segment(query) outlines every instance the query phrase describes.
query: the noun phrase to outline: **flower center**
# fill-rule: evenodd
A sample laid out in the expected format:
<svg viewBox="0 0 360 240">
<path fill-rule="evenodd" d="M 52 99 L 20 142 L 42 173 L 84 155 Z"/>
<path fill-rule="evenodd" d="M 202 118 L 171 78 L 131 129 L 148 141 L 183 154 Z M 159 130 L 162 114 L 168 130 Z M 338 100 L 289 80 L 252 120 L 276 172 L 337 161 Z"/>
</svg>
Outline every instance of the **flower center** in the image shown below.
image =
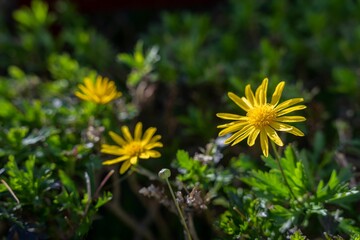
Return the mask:
<svg viewBox="0 0 360 240">
<path fill-rule="evenodd" d="M 249 119 L 250 124 L 256 127 L 257 128 L 262 128 L 269 125 L 272 122 L 276 119 L 276 113 L 272 105 L 262 105 L 264 106 L 259 106 L 252 109 L 248 111 L 247 116 Z"/>
<path fill-rule="evenodd" d="M 128 155 L 133 156 L 139 156 L 143 151 L 143 147 L 141 143 L 142 142 L 134 141 L 132 142 L 131 142 L 127 145 L 125 147 L 125 151 Z"/>
</svg>

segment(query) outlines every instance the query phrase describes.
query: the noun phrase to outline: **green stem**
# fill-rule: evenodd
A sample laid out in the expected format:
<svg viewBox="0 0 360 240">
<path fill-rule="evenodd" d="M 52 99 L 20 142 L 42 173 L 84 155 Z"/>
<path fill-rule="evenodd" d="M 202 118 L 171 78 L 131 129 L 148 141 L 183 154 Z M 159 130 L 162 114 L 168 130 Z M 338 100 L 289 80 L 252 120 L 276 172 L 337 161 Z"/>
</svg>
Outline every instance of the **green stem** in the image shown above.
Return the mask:
<svg viewBox="0 0 360 240">
<path fill-rule="evenodd" d="M 296 199 L 296 197 L 292 190 L 292 189 L 289 184 L 287 180 L 286 176 L 281 164 L 280 160 L 280 156 L 276 148 L 275 143 L 271 141 L 271 143 L 275 156 L 275 158 L 277 162 L 281 173 L 285 183 L 289 190 L 293 198 Z"/>
<path fill-rule="evenodd" d="M 132 170 L 140 174 L 149 178 L 149 180 L 159 180 L 159 177 L 155 174 L 148 170 L 144 168 L 139 165 L 137 165 L 132 167 Z"/>
<path fill-rule="evenodd" d="M 187 234 L 188 240 L 192 240 L 190 232 L 185 221 L 185 219 L 183 215 L 179 205 L 176 199 L 173 191 L 169 181 L 167 177 L 165 180 L 166 180 L 167 184 L 172 196 L 173 200 L 175 204 L 183 225 Z"/>
</svg>

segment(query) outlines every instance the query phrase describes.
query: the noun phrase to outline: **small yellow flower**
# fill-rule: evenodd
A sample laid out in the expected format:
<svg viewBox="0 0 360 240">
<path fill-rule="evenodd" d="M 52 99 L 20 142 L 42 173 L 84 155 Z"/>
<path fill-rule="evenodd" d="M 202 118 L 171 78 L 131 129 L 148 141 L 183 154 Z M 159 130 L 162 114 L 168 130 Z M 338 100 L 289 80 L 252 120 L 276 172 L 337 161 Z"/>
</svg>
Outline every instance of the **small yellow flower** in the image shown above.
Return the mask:
<svg viewBox="0 0 360 240">
<path fill-rule="evenodd" d="M 124 161 L 120 169 L 120 174 L 122 174 L 129 169 L 130 165 L 136 165 L 139 159 L 159 158 L 162 155 L 157 151 L 153 150 L 153 148 L 164 146 L 161 142 L 157 142 L 161 139 L 161 135 L 154 135 L 157 129 L 153 127 L 148 128 L 142 136 L 142 123 L 140 122 L 135 125 L 134 139 L 131 135 L 128 127 L 124 125 L 121 129 L 123 137 L 111 131 L 109 133 L 110 137 L 119 145 L 114 145 L 102 144 L 101 148 L 101 152 L 118 156 L 117 158 L 109 160 L 103 162 L 104 165 L 109 165 Z"/>
<path fill-rule="evenodd" d="M 245 87 L 245 97 L 240 98 L 240 97 L 231 92 L 227 93 L 230 99 L 246 112 L 246 116 L 227 113 L 218 113 L 217 117 L 227 120 L 233 120 L 232 122 L 218 126 L 218 128 L 224 128 L 219 134 L 219 136 L 223 136 L 229 133 L 235 133 L 225 141 L 226 145 L 232 143 L 232 146 L 247 138 L 247 143 L 249 146 L 253 146 L 258 135 L 260 135 L 260 143 L 264 155 L 268 157 L 268 137 L 275 143 L 280 146 L 283 146 L 283 142 L 279 137 L 276 131 L 288 132 L 297 136 L 304 136 L 304 133 L 297 128 L 293 126 L 286 124 L 288 122 L 301 122 L 307 120 L 301 116 L 283 116 L 294 111 L 305 109 L 305 105 L 295 105 L 303 101 L 303 98 L 298 98 L 290 99 L 279 104 L 280 98 L 286 82 L 280 82 L 277 86 L 272 96 L 271 102 L 267 103 L 267 95 L 268 79 L 265 78 L 254 94 L 249 84 Z"/>
<path fill-rule="evenodd" d="M 77 97 L 83 100 L 93 102 L 99 104 L 105 104 L 121 96 L 123 94 L 122 93 L 116 90 L 116 87 L 114 82 L 109 80 L 108 78 L 103 78 L 100 76 L 98 76 L 95 82 L 91 79 L 87 77 L 87 78 L 84 79 L 84 84 L 79 84 L 78 87 L 80 91 L 76 91 L 75 94 Z"/>
</svg>

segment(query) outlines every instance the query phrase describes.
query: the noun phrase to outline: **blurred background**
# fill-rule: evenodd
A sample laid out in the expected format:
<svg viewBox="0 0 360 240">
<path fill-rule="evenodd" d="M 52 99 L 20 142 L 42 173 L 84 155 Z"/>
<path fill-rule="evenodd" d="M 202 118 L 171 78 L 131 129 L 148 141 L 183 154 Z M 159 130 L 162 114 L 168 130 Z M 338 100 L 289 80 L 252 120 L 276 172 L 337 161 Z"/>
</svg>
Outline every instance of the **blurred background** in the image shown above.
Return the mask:
<svg viewBox="0 0 360 240">
<path fill-rule="evenodd" d="M 156 172 L 163 167 L 175 167 L 172 163 L 177 149 L 185 149 L 191 154 L 198 152 L 200 148 L 217 138 L 218 130 L 216 126 L 222 122 L 214 116 L 219 112 L 235 112 L 239 109 L 227 99 L 228 90 L 242 96 L 246 85 L 258 86 L 265 77 L 269 77 L 269 94 L 280 81 L 286 81 L 286 90 L 283 94 L 283 99 L 303 97 L 307 106 L 305 113 L 308 121 L 298 127 L 307 134 L 295 144 L 300 148 L 311 148 L 321 145 L 320 156 L 339 152 L 345 156 L 345 161 L 333 161 L 321 158 L 327 172 L 350 165 L 354 167 L 353 185 L 357 185 L 359 179 L 360 85 L 360 1 L 322 0 L 304 2 L 300 0 L 290 1 L 217 0 L 147 1 L 84 0 L 62 1 L 0 0 L 0 72 L 2 84 L 0 91 L 2 95 L 0 115 L 3 129 L 8 129 L 13 122 L 16 126 L 29 126 L 29 131 L 53 124 L 66 138 L 59 148 L 68 152 L 38 154 L 42 162 L 60 158 L 72 151 L 77 142 L 74 136 L 82 136 L 81 144 L 85 145 L 84 130 L 90 125 L 87 114 L 78 116 L 81 111 L 73 95 L 74 90 L 85 76 L 100 74 L 114 80 L 119 90 L 123 92 L 123 102 L 115 102 L 117 122 L 134 126 L 134 120 L 145 122 L 147 127 L 156 126 L 166 146 L 161 161 L 145 162 L 145 167 Z M 120 184 L 122 193 L 121 203 L 130 215 L 163 239 L 182 239 L 182 229 L 175 215 L 152 200 L 158 215 L 163 221 L 155 218 L 145 204 L 148 199 L 138 195 L 138 188 L 148 185 L 148 179 L 139 177 L 136 183 L 124 181 Z M 110 208 L 101 208 L 94 218 L 86 239 L 142 239 L 133 229 L 119 220 Z M 220 232 L 219 227 L 214 227 L 214 215 L 223 211 L 223 206 L 216 206 L 210 214 L 199 213 L 195 217 L 196 227 L 202 239 L 209 239 Z M 71 176 L 78 181 L 82 169 L 89 167 L 83 162 L 89 158 L 94 159 L 98 170 L 102 167 L 98 151 L 95 147 L 77 156 L 78 165 Z M 223 151 L 224 159 L 220 165 L 228 166 L 231 156 L 245 153 L 254 158 L 262 153 L 258 147 L 250 149 L 245 143 Z M 5 161 L 9 153 L 20 152 L 19 161 L 34 152 L 35 147 L 10 145 L 4 139 L 0 156 Z M 51 106 L 55 99 L 62 99 L 64 106 L 74 106 L 71 111 Z M 17 117 L 16 112 L 6 101 L 13 103 L 26 114 L 26 118 Z M 38 112 L 33 105 L 25 105 L 28 99 L 41 101 Z M 105 120 L 93 126 L 115 126 Z M 308 231 L 310 236 L 317 236 L 316 227 Z M 2 228 L 4 236 L 10 227 L 8 223 Z M 69 167 L 66 160 L 56 167 Z M 286 136 L 285 140 L 290 143 L 295 139 L 291 136 Z M 59 114 L 59 121 L 51 114 L 51 110 Z M 141 55 L 142 61 L 137 62 L 135 54 Z M 100 172 L 98 178 L 103 177 L 106 172 Z M 316 145 L 320 137 L 323 143 Z M 254 164 L 260 164 L 260 160 L 254 160 Z M 48 141 L 46 147 L 55 143 Z M 168 224 L 161 230 L 162 223 Z"/>
</svg>

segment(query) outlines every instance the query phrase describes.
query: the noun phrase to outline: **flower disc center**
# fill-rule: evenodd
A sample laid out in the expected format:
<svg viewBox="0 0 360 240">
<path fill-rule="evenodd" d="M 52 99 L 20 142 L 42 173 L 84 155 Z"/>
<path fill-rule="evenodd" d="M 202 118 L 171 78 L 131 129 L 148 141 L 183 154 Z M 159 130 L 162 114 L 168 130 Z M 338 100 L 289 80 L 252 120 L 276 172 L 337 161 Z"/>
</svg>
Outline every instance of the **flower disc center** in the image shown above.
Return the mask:
<svg viewBox="0 0 360 240">
<path fill-rule="evenodd" d="M 257 128 L 262 128 L 269 125 L 272 122 L 276 119 L 276 113 L 272 105 L 262 105 L 264 106 L 259 106 L 252 109 L 248 111 L 247 116 L 249 118 L 249 122 L 254 126 Z"/>
<path fill-rule="evenodd" d="M 135 141 L 134 142 L 130 142 L 129 144 L 125 146 L 125 151 L 128 155 L 133 156 L 139 156 L 143 151 L 143 147 L 141 143 L 142 142 Z"/>
</svg>

